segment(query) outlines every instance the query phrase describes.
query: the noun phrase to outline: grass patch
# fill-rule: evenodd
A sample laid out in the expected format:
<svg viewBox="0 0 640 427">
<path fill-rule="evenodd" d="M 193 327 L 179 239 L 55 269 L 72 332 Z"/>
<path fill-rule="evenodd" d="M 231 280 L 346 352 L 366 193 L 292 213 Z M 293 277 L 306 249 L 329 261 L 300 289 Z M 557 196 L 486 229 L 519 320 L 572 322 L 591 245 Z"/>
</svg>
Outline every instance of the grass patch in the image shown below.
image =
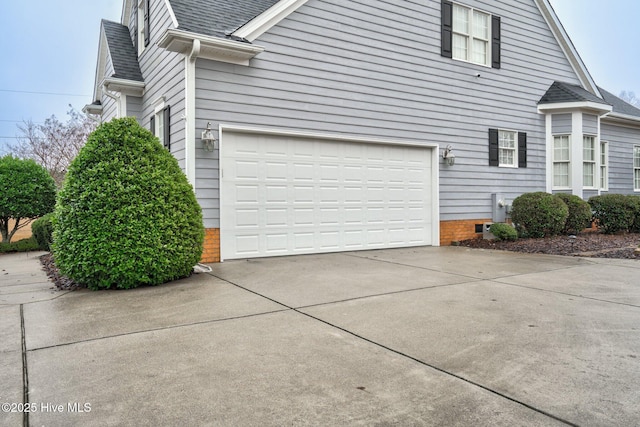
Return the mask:
<svg viewBox="0 0 640 427">
<path fill-rule="evenodd" d="M 0 253 L 19 252 L 28 252 L 41 250 L 38 243 L 34 237 L 29 238 L 20 240 L 14 242 L 6 243 L 0 243 Z"/>
</svg>

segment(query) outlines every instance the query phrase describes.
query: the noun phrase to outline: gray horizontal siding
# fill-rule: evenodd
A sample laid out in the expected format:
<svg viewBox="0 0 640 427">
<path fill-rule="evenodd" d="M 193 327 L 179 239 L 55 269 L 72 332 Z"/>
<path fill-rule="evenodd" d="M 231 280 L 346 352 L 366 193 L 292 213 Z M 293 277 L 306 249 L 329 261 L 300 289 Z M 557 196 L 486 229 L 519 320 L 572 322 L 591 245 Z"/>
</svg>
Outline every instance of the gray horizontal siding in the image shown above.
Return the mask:
<svg viewBox="0 0 640 427">
<path fill-rule="evenodd" d="M 552 134 L 572 134 L 572 114 L 552 114 Z"/>
<path fill-rule="evenodd" d="M 583 133 L 591 135 L 598 135 L 598 116 L 595 115 L 583 114 Z"/>
<path fill-rule="evenodd" d="M 103 122 L 108 122 L 117 116 L 117 105 L 116 101 L 112 98 L 106 95 L 103 90 L 102 94 L 101 101 L 103 108 L 102 114 L 101 118 Z M 110 55 L 106 55 L 105 67 L 105 71 L 104 75 L 108 77 L 114 74 L 113 64 L 111 60 Z"/>
<path fill-rule="evenodd" d="M 537 102 L 555 80 L 579 83 L 533 1 L 469 1 L 465 4 L 502 16 L 502 69 L 497 70 L 440 57 L 440 2 L 312 0 L 257 40 L 266 50 L 245 67 L 204 60 L 198 60 L 196 113 L 199 132 L 210 120 L 216 129 L 221 124 L 329 133 L 430 144 L 452 145 L 456 158 L 455 167 L 441 166 L 441 220 L 484 218 L 491 217 L 491 193 L 501 193 L 511 199 L 523 192 L 545 190 L 545 118 L 537 112 Z M 528 133 L 528 165 L 526 169 L 488 167 L 488 128 L 510 129 Z M 206 166 L 198 169 L 198 190 L 206 197 L 217 197 L 217 161 L 211 155 Z M 207 218 L 211 227 L 219 224 L 216 218 Z M 216 210 L 219 201 L 213 198 L 213 203 L 205 202 Z"/>
<path fill-rule="evenodd" d="M 633 128 L 607 123 L 603 120 L 601 124 L 601 141 L 608 141 L 609 153 L 609 193 L 630 194 L 634 194 L 633 183 L 633 149 L 634 145 L 640 145 L 640 128 Z"/>
<path fill-rule="evenodd" d="M 127 96 L 127 111 L 126 115 L 130 117 L 134 117 L 139 120 L 140 120 L 142 109 L 142 97 Z"/>
</svg>

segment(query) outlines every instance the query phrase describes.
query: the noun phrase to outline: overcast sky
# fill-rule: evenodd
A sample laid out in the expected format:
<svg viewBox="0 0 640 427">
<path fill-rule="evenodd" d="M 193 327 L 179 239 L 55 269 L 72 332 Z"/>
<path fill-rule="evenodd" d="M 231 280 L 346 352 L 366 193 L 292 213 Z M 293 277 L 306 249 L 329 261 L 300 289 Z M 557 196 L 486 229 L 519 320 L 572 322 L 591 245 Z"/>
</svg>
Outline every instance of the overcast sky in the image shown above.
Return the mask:
<svg viewBox="0 0 640 427">
<path fill-rule="evenodd" d="M 63 121 L 67 119 L 66 113 L 70 103 L 78 110 L 91 101 L 95 75 L 100 19 L 120 20 L 122 0 L 39 0 L 21 1 L 5 0 L 0 15 L 0 127 L 0 154 L 6 142 L 16 142 L 11 138 L 19 134 L 16 124 L 29 119 L 39 123 L 53 114 Z M 615 95 L 624 89 L 640 94 L 640 0 L 550 0 L 561 21 L 596 82 Z"/>
</svg>

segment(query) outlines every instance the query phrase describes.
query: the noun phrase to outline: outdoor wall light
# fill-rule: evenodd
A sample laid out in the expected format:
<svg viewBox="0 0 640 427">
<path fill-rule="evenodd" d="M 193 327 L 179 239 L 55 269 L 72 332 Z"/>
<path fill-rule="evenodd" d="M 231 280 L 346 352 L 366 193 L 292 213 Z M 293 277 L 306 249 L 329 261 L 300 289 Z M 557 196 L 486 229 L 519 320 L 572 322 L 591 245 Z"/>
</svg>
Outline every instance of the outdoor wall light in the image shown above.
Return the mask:
<svg viewBox="0 0 640 427">
<path fill-rule="evenodd" d="M 211 122 L 207 122 L 207 127 L 202 133 L 201 137 L 203 149 L 210 152 L 213 152 L 215 148 L 216 142 L 213 132 L 211 128 Z"/>
<path fill-rule="evenodd" d="M 448 145 L 444 150 L 442 156 L 443 158 L 449 166 L 453 166 L 455 163 L 455 155 L 452 151 L 452 149 L 451 145 Z"/>
</svg>

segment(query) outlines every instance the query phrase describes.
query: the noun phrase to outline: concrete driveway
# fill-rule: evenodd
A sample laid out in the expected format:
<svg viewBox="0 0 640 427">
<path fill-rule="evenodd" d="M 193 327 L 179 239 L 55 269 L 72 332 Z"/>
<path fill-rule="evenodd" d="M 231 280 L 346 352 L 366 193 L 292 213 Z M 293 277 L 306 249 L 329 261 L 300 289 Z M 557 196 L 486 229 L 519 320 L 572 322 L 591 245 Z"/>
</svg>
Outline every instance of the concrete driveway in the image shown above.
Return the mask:
<svg viewBox="0 0 640 427">
<path fill-rule="evenodd" d="M 0 255 L 0 403 L 28 403 L 29 415 L 2 410 L 0 425 L 15 426 L 27 422 L 31 426 L 286 425 L 456 425 L 467 426 L 562 425 L 625 426 L 640 425 L 640 262 L 559 257 L 476 250 L 430 247 L 239 261 L 211 265 L 214 271 L 162 286 L 128 291 L 51 291 L 34 254 Z"/>
</svg>

